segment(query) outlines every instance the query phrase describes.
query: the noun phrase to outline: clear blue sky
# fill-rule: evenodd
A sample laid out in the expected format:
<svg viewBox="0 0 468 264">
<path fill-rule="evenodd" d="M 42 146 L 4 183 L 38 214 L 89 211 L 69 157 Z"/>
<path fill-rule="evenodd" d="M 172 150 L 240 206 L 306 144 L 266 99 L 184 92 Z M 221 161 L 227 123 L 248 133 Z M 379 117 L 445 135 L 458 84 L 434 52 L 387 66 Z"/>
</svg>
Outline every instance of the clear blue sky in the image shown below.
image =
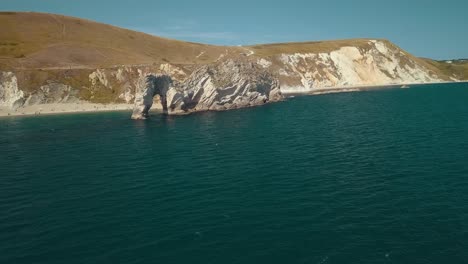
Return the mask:
<svg viewBox="0 0 468 264">
<path fill-rule="evenodd" d="M 276 42 L 305 41 L 353 38 L 386 38 L 417 56 L 439 59 L 468 58 L 468 0 L 394 0 L 390 1 L 376 0 L 281 0 L 232 0 L 228 1 L 218 0 L 114 0 L 110 1 L 98 0 L 0 0 L 0 10 L 17 11 L 34 11 L 56 13 L 85 18 L 166 37 L 198 42 L 225 45 L 239 45 Z"/>
</svg>

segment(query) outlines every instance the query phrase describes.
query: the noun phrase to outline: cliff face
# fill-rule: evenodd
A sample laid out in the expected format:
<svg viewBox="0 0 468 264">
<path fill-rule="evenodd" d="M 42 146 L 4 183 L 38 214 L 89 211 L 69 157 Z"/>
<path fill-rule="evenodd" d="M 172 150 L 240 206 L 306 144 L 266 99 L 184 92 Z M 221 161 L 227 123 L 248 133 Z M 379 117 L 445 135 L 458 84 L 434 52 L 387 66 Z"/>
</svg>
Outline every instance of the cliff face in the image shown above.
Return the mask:
<svg viewBox="0 0 468 264">
<path fill-rule="evenodd" d="M 0 72 L 0 107 L 15 109 L 36 104 L 57 103 L 70 103 L 84 101 L 103 103 L 126 103 L 135 105 L 132 117 L 136 119 L 146 118 L 154 102 L 167 113 L 174 114 L 208 110 L 224 110 L 259 105 L 269 102 L 281 100 L 286 93 L 302 93 L 359 86 L 422 83 L 447 81 L 447 77 L 398 48 L 384 41 L 368 40 L 366 45 L 354 46 L 344 46 L 330 52 L 282 53 L 265 56 L 257 54 L 253 51 L 247 54 L 229 55 L 209 64 L 179 65 L 168 63 L 148 65 L 120 66 L 109 68 L 87 69 L 20 70 Z M 148 81 L 151 76 L 167 76 L 167 82 L 162 86 L 155 85 L 152 81 Z M 458 81 L 453 75 L 449 80 Z"/>
<path fill-rule="evenodd" d="M 153 104 L 153 97 L 158 95 L 164 113 L 169 114 L 189 113 L 197 111 L 218 110 L 225 110 L 264 104 L 268 102 L 277 101 L 282 99 L 278 80 L 270 73 L 255 63 L 244 60 L 235 60 L 229 59 L 222 62 L 204 66 L 197 69 L 185 80 L 174 85 L 172 79 L 169 75 L 148 75 L 144 84 L 137 89 L 137 95 L 135 101 L 134 111 L 132 117 L 134 119 L 146 119 L 148 116 L 148 111 Z"/>
<path fill-rule="evenodd" d="M 11 72 L 0 72 L 0 107 L 4 107 L 14 109 L 16 109 L 24 104 L 24 92 L 18 89 L 18 85 L 16 76 Z"/>
<path fill-rule="evenodd" d="M 440 77 L 434 72 L 415 61 L 403 51 L 382 41 L 373 40 L 369 40 L 366 46 L 362 47 L 358 47 L 346 46 L 328 53 L 303 53 L 283 54 L 272 57 L 270 60 L 262 59 L 258 62 L 275 72 L 281 82 L 281 88 L 284 93 L 293 92 L 311 92 L 315 90 L 354 86 L 383 85 L 410 83 L 418 83 L 437 82 L 442 81 L 442 77 Z"/>
<path fill-rule="evenodd" d="M 145 86 L 146 76 L 153 74 L 165 74 L 177 80 L 183 80 L 188 76 L 183 69 L 166 63 L 159 65 L 145 65 L 121 66 L 109 68 L 87 69 L 31 69 L 21 70 L 16 69 L 0 71 L 0 110 L 4 110 L 13 113 L 23 107 L 46 104 L 68 104 L 85 103 L 87 102 L 101 104 L 134 104 L 139 91 Z M 159 97 L 154 99 L 158 101 Z"/>
<path fill-rule="evenodd" d="M 305 93 L 359 86 L 403 84 L 466 80 L 468 75 L 468 61 L 438 61 L 416 58 L 386 40 L 359 39 L 302 43 L 285 43 L 238 47 L 224 47 L 170 40 L 81 19 L 49 14 L 0 12 L 0 24 L 7 25 L 0 33 L 0 108 L 14 111 L 19 108 L 43 104 L 87 102 L 105 104 L 134 104 L 133 118 L 147 118 L 150 107 L 157 107 L 170 114 L 209 110 L 222 110 L 259 105 L 269 102 L 281 100 L 286 93 Z M 158 84 L 161 76 L 165 76 L 165 85 Z"/>
<path fill-rule="evenodd" d="M 201 67 L 195 71 L 178 87 L 174 87 L 169 91 L 168 102 L 170 110 L 176 112 L 182 111 L 187 112 L 206 110 L 225 110 L 258 105 L 282 99 L 278 80 L 272 74 L 253 62 L 246 60 L 238 60 L 228 59 L 228 60 L 218 63 Z"/>
</svg>

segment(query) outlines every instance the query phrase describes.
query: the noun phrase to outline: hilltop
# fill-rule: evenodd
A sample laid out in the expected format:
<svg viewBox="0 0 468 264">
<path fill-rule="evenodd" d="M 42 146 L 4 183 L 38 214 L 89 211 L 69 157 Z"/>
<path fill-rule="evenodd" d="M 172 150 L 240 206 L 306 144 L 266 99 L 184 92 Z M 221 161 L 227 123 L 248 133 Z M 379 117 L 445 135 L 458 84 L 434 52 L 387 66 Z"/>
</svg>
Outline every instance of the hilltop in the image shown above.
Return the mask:
<svg viewBox="0 0 468 264">
<path fill-rule="evenodd" d="M 13 12 L 0 12 L 0 24 L 3 28 L 0 32 L 0 62 L 3 66 L 27 68 L 64 67 L 70 66 L 87 68 L 106 67 L 117 65 L 130 65 L 168 62 L 182 64 L 208 63 L 215 60 L 222 54 L 239 48 L 231 48 L 179 41 L 154 36 L 83 19 L 52 14 Z"/>
</svg>

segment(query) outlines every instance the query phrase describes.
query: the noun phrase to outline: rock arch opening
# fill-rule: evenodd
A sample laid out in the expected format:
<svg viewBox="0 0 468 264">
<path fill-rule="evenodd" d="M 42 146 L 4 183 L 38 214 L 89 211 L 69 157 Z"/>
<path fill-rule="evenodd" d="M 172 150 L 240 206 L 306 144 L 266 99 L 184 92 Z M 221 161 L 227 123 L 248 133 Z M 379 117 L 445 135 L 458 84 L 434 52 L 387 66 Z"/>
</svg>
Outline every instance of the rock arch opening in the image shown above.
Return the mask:
<svg viewBox="0 0 468 264">
<path fill-rule="evenodd" d="M 170 76 L 166 75 L 156 75 L 150 74 L 145 77 L 144 85 L 139 85 L 137 88 L 134 106 L 133 111 L 131 118 L 134 119 L 147 119 L 149 116 L 149 111 L 153 104 L 153 100 L 154 96 L 159 95 L 161 99 L 163 114 L 168 114 L 167 97 L 167 92 L 173 82 Z"/>
</svg>

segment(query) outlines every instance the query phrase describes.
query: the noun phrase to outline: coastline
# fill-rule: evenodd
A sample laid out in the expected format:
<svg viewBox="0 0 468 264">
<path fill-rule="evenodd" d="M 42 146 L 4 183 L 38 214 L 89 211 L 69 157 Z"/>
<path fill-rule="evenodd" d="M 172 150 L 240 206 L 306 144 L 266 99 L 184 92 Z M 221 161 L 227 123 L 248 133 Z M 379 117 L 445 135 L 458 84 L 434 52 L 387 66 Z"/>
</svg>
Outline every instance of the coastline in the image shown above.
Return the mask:
<svg viewBox="0 0 468 264">
<path fill-rule="evenodd" d="M 282 91 L 282 94 L 287 96 L 302 95 L 317 95 L 335 93 L 356 92 L 363 91 L 367 91 L 381 89 L 400 89 L 411 88 L 411 86 L 416 86 L 436 84 L 451 84 L 464 83 L 468 83 L 468 80 L 461 81 L 443 81 L 437 82 L 415 83 L 406 83 L 394 84 L 372 85 L 359 85 L 341 86 L 321 88 L 317 88 L 313 90 L 308 91 L 292 92 L 286 92 Z"/>
<path fill-rule="evenodd" d="M 102 104 L 83 102 L 79 102 L 77 103 L 63 103 L 41 104 L 23 107 L 13 110 L 9 108 L 0 107 L 0 117 L 17 116 L 35 116 L 55 114 L 80 113 L 95 112 L 116 111 L 133 110 L 133 104 Z"/>
<path fill-rule="evenodd" d="M 76 103 L 63 103 L 41 104 L 23 107 L 14 110 L 4 107 L 0 107 L 0 118 L 4 117 L 27 116 L 34 116 L 58 114 L 85 113 L 119 111 L 129 111 L 133 110 L 133 104 L 103 104 L 84 102 L 78 102 Z M 468 81 L 460 81 L 458 82 L 442 82 L 420 83 L 412 83 L 380 85 L 343 86 L 339 87 L 320 88 L 312 91 L 288 92 L 282 92 L 286 99 L 293 96 L 318 95 L 336 93 L 356 92 L 383 89 L 398 89 L 411 88 L 411 86 L 416 86 L 434 84 L 445 84 L 468 83 Z M 154 104 L 151 110 L 161 110 L 160 105 Z"/>
</svg>

